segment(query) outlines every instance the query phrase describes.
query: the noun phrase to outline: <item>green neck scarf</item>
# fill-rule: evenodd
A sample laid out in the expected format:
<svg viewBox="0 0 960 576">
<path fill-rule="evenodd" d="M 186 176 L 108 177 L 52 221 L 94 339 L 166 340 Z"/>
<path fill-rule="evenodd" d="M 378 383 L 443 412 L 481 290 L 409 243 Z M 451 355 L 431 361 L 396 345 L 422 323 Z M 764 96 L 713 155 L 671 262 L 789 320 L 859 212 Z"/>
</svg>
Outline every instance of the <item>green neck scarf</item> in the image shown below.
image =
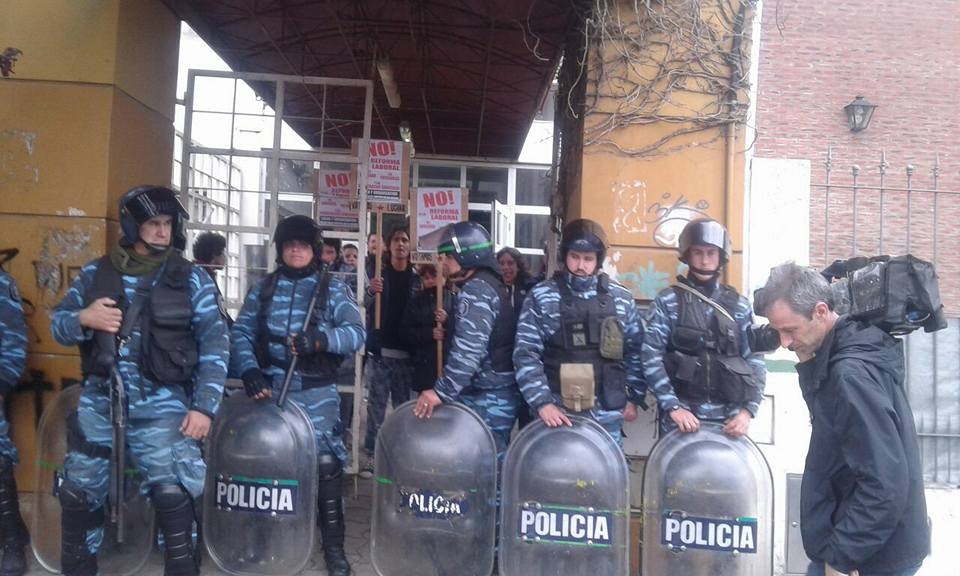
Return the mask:
<svg viewBox="0 0 960 576">
<path fill-rule="evenodd" d="M 170 248 L 158 254 L 145 256 L 138 253 L 131 247 L 116 246 L 109 254 L 111 262 L 118 271 L 125 275 L 138 276 L 150 273 L 157 269 L 168 257 L 173 252 Z"/>
</svg>

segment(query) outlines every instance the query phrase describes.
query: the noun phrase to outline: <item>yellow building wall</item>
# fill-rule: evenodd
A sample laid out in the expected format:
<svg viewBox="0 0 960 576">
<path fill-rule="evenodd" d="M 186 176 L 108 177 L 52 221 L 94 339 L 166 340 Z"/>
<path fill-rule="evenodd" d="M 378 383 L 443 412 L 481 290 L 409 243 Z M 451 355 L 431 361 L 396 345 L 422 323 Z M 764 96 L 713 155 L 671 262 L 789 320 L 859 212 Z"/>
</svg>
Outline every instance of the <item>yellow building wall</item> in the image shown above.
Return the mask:
<svg viewBox="0 0 960 576">
<path fill-rule="evenodd" d="M 47 403 L 66 381 L 80 378 L 78 349 L 57 345 L 50 333 L 50 314 L 82 266 L 105 252 L 117 239 L 117 200 L 126 190 L 138 184 L 170 184 L 179 33 L 179 21 L 157 0 L 8 0 L 0 28 L 5 44 L 23 51 L 11 77 L 0 80 L 0 203 L 0 248 L 17 247 L 21 253 L 5 266 L 31 305 L 25 307 L 29 332 L 29 367 L 20 391 L 10 399 L 14 440 L 22 454 L 16 477 L 22 491 L 34 487 L 36 401 Z"/>
<path fill-rule="evenodd" d="M 584 144 L 580 188 L 569 201 L 567 219 L 583 217 L 599 221 L 608 233 L 611 245 L 606 264 L 639 300 L 650 300 L 686 268 L 677 261 L 676 244 L 680 231 L 690 219 L 706 217 L 721 221 L 730 232 L 734 253 L 726 270 L 725 281 L 740 288 L 742 261 L 745 146 L 743 124 L 734 124 L 732 139 L 728 136 L 729 123 L 695 131 L 702 118 L 715 113 L 716 96 L 700 94 L 688 79 L 685 91 L 666 87 L 671 78 L 669 69 L 655 69 L 649 62 L 672 59 L 643 55 L 627 66 L 617 59 L 631 50 L 635 37 L 626 26 L 627 38 L 621 41 L 607 37 L 604 42 L 590 45 L 595 54 L 588 60 L 587 113 L 584 120 Z M 607 16 L 626 23 L 638 20 L 636 9 L 645 10 L 644 4 L 624 1 L 618 3 L 619 13 Z M 656 107 L 633 104 L 644 85 L 653 86 L 653 93 L 670 94 Z M 741 3 L 735 0 L 719 0 L 736 9 Z M 702 16 L 708 23 L 713 18 L 706 7 Z M 624 120 L 632 114 L 637 117 L 632 121 Z M 655 115 L 642 117 L 653 110 Z"/>
</svg>

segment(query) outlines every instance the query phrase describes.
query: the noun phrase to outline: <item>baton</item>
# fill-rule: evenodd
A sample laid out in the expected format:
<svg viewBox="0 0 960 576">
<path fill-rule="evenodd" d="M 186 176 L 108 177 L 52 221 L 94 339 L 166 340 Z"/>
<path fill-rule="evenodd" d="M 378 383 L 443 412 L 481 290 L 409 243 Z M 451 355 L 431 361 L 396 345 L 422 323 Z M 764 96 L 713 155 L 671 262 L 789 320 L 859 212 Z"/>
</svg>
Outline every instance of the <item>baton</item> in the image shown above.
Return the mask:
<svg viewBox="0 0 960 576">
<path fill-rule="evenodd" d="M 284 408 L 289 390 L 290 384 L 298 361 L 299 355 L 294 355 L 287 370 L 277 403 L 277 405 L 280 409 Z M 308 310 L 304 319 L 302 330 L 306 330 L 312 318 L 313 312 L 319 295 L 321 283 L 323 282 L 323 274 L 327 274 L 325 266 L 318 277 L 318 281 L 309 304 Z"/>
</svg>

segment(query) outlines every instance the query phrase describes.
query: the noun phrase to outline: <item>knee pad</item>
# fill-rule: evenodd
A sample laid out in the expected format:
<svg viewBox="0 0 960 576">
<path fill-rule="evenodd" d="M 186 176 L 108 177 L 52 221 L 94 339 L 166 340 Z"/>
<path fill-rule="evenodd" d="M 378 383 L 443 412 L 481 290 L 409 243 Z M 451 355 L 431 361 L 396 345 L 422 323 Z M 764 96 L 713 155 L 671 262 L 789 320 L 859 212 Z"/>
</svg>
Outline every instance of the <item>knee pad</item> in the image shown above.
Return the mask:
<svg viewBox="0 0 960 576">
<path fill-rule="evenodd" d="M 339 459 L 331 453 L 323 453 L 318 458 L 318 470 L 319 478 L 321 481 L 339 478 L 342 474 L 342 465 Z"/>
<path fill-rule="evenodd" d="M 164 573 L 170 576 L 195 576 L 198 572 L 198 560 L 193 541 L 193 525 L 195 521 L 193 499 L 180 485 L 165 484 L 152 486 L 150 493 L 152 502 L 157 511 L 158 526 L 164 538 L 165 547 L 164 556 Z"/>
<path fill-rule="evenodd" d="M 69 480 L 65 480 L 60 486 L 59 497 L 62 509 L 61 518 L 61 551 L 64 574 L 97 574 L 97 568 L 95 558 L 87 547 L 86 539 L 88 531 L 101 526 L 105 518 L 102 508 L 90 511 L 87 496 L 76 484 Z"/>
<path fill-rule="evenodd" d="M 61 484 L 59 490 L 59 500 L 64 511 L 85 511 L 89 510 L 89 503 L 86 494 L 75 483 L 70 480 L 64 480 Z"/>
<path fill-rule="evenodd" d="M 151 488 L 150 495 L 152 503 L 157 510 L 167 511 L 180 509 L 185 505 L 192 505 L 192 499 L 189 495 L 180 485 L 167 484 L 156 485 Z"/>
</svg>

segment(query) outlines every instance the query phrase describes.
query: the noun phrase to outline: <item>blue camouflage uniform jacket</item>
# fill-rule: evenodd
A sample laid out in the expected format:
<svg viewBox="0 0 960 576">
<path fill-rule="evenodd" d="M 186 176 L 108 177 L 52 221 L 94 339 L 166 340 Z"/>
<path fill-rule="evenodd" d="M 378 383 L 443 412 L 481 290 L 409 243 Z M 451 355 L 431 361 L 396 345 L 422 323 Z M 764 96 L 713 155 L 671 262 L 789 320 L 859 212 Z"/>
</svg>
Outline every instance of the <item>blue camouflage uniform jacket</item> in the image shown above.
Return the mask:
<svg viewBox="0 0 960 576">
<path fill-rule="evenodd" d="M 346 355 L 356 352 L 364 343 L 365 331 L 353 292 L 344 282 L 331 276 L 326 304 L 318 302 L 315 314 L 319 314 L 317 326 L 326 336 L 328 344 L 326 351 L 331 354 Z M 278 277 L 266 322 L 270 335 L 279 340 L 302 331 L 308 307 L 320 277 L 317 272 L 302 278 L 290 278 L 277 271 Z M 256 350 L 259 333 L 258 315 L 261 303 L 260 294 L 270 280 L 268 276 L 256 284 L 249 292 L 231 332 L 231 349 L 237 373 L 242 375 L 247 369 L 260 368 Z M 271 341 L 268 346 L 270 358 L 279 363 L 286 363 L 291 359 L 288 346 L 278 341 Z M 272 364 L 262 368 L 276 389 L 281 388 L 286 371 L 279 366 Z M 300 371 L 294 371 L 289 388 L 294 391 L 303 389 Z M 335 384 L 335 377 L 329 384 Z"/>
<path fill-rule="evenodd" d="M 0 271 L 0 396 L 7 397 L 15 387 L 26 366 L 27 342 L 27 331 L 20 297 L 13 279 L 6 272 Z"/>
<path fill-rule="evenodd" d="M 525 399 L 534 412 L 547 403 L 561 404 L 559 396 L 551 393 L 544 368 L 543 357 L 546 344 L 561 327 L 561 297 L 557 277 L 541 282 L 531 289 L 524 302 L 520 316 L 513 358 L 516 371 L 516 380 Z M 609 280 L 609 292 L 614 300 L 618 316 L 624 329 L 624 362 L 627 378 L 627 396 L 629 401 L 638 405 L 645 405 L 643 401 L 646 391 L 646 383 L 643 377 L 640 354 L 643 333 L 639 314 L 630 291 L 615 281 Z M 590 299 L 597 297 L 597 276 L 577 277 L 568 272 L 563 272 L 558 276 L 568 284 L 574 297 Z"/>
<path fill-rule="evenodd" d="M 190 271 L 189 290 L 192 312 L 191 326 L 198 348 L 198 362 L 194 372 L 190 409 L 214 417 L 222 399 L 228 361 L 229 347 L 227 327 L 222 317 L 217 297 L 218 292 L 208 273 L 194 264 Z M 79 313 L 85 306 L 85 295 L 91 289 L 99 259 L 86 264 L 53 313 L 51 330 L 56 341 L 65 346 L 76 345 L 93 337 L 94 331 L 79 324 Z M 135 405 L 134 399 L 143 399 L 144 394 L 149 396 L 170 394 L 169 387 L 151 380 L 141 373 L 141 329 L 137 321 L 128 341 L 118 347 L 119 371 L 131 397 L 131 411 Z M 132 302 L 140 277 L 123 274 L 122 278 L 123 288 L 128 302 Z M 94 375 L 88 375 L 85 384 L 102 384 L 103 379 Z"/>
<path fill-rule="evenodd" d="M 446 402 L 457 401 L 462 393 L 496 389 L 511 388 L 515 386 L 514 371 L 500 372 L 494 370 L 488 347 L 495 322 L 500 310 L 500 298 L 496 290 L 483 280 L 471 278 L 461 286 L 455 302 L 456 315 L 453 338 L 444 368 L 443 376 L 435 382 L 434 391 Z"/>
<path fill-rule="evenodd" d="M 733 317 L 738 328 L 741 356 L 746 359 L 753 369 L 759 383 L 754 398 L 742 405 L 736 404 L 727 405 L 706 403 L 694 406 L 678 398 L 664 366 L 663 358 L 666 353 L 671 333 L 679 320 L 679 304 L 673 287 L 661 291 L 647 310 L 645 331 L 642 350 L 642 357 L 644 373 L 656 397 L 660 410 L 665 413 L 678 406 L 691 411 L 699 418 L 722 420 L 736 415 L 741 408 L 746 408 L 755 418 L 763 398 L 766 369 L 765 362 L 762 355 L 752 353 L 749 347 L 747 333 L 753 322 L 752 308 L 748 300 L 740 295 Z M 711 315 L 716 312 L 708 306 L 707 313 Z"/>
</svg>

